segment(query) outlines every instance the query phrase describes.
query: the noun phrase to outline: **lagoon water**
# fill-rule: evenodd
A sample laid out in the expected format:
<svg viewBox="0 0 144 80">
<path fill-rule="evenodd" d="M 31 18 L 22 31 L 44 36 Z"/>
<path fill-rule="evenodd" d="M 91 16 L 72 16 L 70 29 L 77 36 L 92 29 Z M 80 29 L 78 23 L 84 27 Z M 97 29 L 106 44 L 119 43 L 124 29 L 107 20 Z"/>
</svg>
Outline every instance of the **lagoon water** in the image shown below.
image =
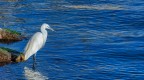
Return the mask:
<svg viewBox="0 0 144 80">
<path fill-rule="evenodd" d="M 48 80 L 46 79 L 53 80 L 117 80 L 143 80 L 144 76 L 144 0 L 0 0 L 0 25 L 3 28 L 8 28 L 19 31 L 28 36 L 28 39 L 18 42 L 10 44 L 0 44 L 0 46 L 6 47 L 23 52 L 25 46 L 32 35 L 39 30 L 42 23 L 48 23 L 56 32 L 49 31 L 49 35 L 47 41 L 45 45 L 41 50 L 37 52 L 36 61 L 35 67 L 33 67 L 33 62 L 32 57 L 25 62 L 12 64 L 8 64 L 0 67 L 0 80 Z"/>
</svg>

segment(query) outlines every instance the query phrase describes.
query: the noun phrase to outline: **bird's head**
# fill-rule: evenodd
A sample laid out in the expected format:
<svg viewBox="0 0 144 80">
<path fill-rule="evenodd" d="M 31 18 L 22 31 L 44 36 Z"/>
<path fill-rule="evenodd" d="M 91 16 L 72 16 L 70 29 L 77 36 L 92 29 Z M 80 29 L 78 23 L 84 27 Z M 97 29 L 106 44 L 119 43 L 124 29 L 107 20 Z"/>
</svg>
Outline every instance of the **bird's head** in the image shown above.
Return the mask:
<svg viewBox="0 0 144 80">
<path fill-rule="evenodd" d="M 42 28 L 47 29 L 54 31 L 55 30 L 51 28 L 48 24 L 44 23 L 42 24 Z"/>
</svg>

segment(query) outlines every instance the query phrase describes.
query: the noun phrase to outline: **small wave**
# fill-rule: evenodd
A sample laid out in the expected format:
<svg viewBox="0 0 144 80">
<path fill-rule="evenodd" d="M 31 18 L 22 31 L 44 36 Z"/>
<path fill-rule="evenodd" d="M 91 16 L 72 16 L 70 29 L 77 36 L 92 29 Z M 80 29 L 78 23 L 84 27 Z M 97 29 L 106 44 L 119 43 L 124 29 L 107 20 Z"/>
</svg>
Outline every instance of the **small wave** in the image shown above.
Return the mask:
<svg viewBox="0 0 144 80">
<path fill-rule="evenodd" d="M 139 30 L 125 31 L 116 31 L 118 30 L 112 31 L 100 31 L 90 30 L 86 32 L 93 34 L 94 35 L 95 35 L 109 37 L 143 37 L 144 35 L 143 30 Z"/>
<path fill-rule="evenodd" d="M 17 2 L 19 0 L 1 0 L 0 2 Z"/>
<path fill-rule="evenodd" d="M 117 5 L 105 4 L 101 5 L 103 4 L 99 5 L 64 5 L 64 7 L 76 9 L 88 9 L 93 10 L 91 9 L 98 10 L 124 10 L 125 8 L 123 6 Z"/>
</svg>

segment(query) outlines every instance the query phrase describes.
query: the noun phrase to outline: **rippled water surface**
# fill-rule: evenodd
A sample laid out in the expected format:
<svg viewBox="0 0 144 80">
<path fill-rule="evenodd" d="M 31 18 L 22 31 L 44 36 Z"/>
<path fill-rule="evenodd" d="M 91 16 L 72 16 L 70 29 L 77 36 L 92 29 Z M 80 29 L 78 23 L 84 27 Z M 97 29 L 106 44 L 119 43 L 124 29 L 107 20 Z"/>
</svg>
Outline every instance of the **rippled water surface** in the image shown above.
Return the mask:
<svg viewBox="0 0 144 80">
<path fill-rule="evenodd" d="M 7 47 L 22 52 L 29 39 L 35 32 L 40 31 L 40 27 L 42 23 L 48 23 L 51 27 L 55 29 L 55 32 L 49 31 L 49 35 L 47 41 L 45 45 L 41 50 L 37 52 L 35 68 L 34 70 L 33 66 L 33 62 L 32 57 L 25 62 L 20 63 L 10 64 L 0 67 L 0 80 L 29 80 L 33 79 L 42 80 L 95 80 L 111 80 L 115 79 L 124 80 L 142 80 L 144 77 L 144 0 L 0 0 L 0 26 L 3 28 L 8 28 L 19 31 L 28 36 L 28 39 L 15 43 L 7 45 L 1 43 L 0 46 Z"/>
</svg>

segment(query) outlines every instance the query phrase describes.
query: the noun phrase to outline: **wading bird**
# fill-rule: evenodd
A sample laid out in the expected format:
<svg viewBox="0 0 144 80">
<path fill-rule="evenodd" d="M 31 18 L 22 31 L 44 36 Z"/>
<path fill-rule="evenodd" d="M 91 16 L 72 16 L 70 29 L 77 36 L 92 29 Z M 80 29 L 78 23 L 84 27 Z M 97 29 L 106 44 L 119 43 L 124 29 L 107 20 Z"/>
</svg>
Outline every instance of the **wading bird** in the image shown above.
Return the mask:
<svg viewBox="0 0 144 80">
<path fill-rule="evenodd" d="M 41 32 L 36 32 L 29 41 L 26 46 L 24 52 L 24 60 L 27 60 L 30 56 L 34 55 L 33 58 L 35 61 L 36 54 L 38 50 L 39 50 L 45 45 L 47 37 L 47 33 L 46 29 L 50 29 L 50 30 L 54 31 L 48 24 L 44 23 L 45 24 L 42 24 L 41 28 Z"/>
</svg>

